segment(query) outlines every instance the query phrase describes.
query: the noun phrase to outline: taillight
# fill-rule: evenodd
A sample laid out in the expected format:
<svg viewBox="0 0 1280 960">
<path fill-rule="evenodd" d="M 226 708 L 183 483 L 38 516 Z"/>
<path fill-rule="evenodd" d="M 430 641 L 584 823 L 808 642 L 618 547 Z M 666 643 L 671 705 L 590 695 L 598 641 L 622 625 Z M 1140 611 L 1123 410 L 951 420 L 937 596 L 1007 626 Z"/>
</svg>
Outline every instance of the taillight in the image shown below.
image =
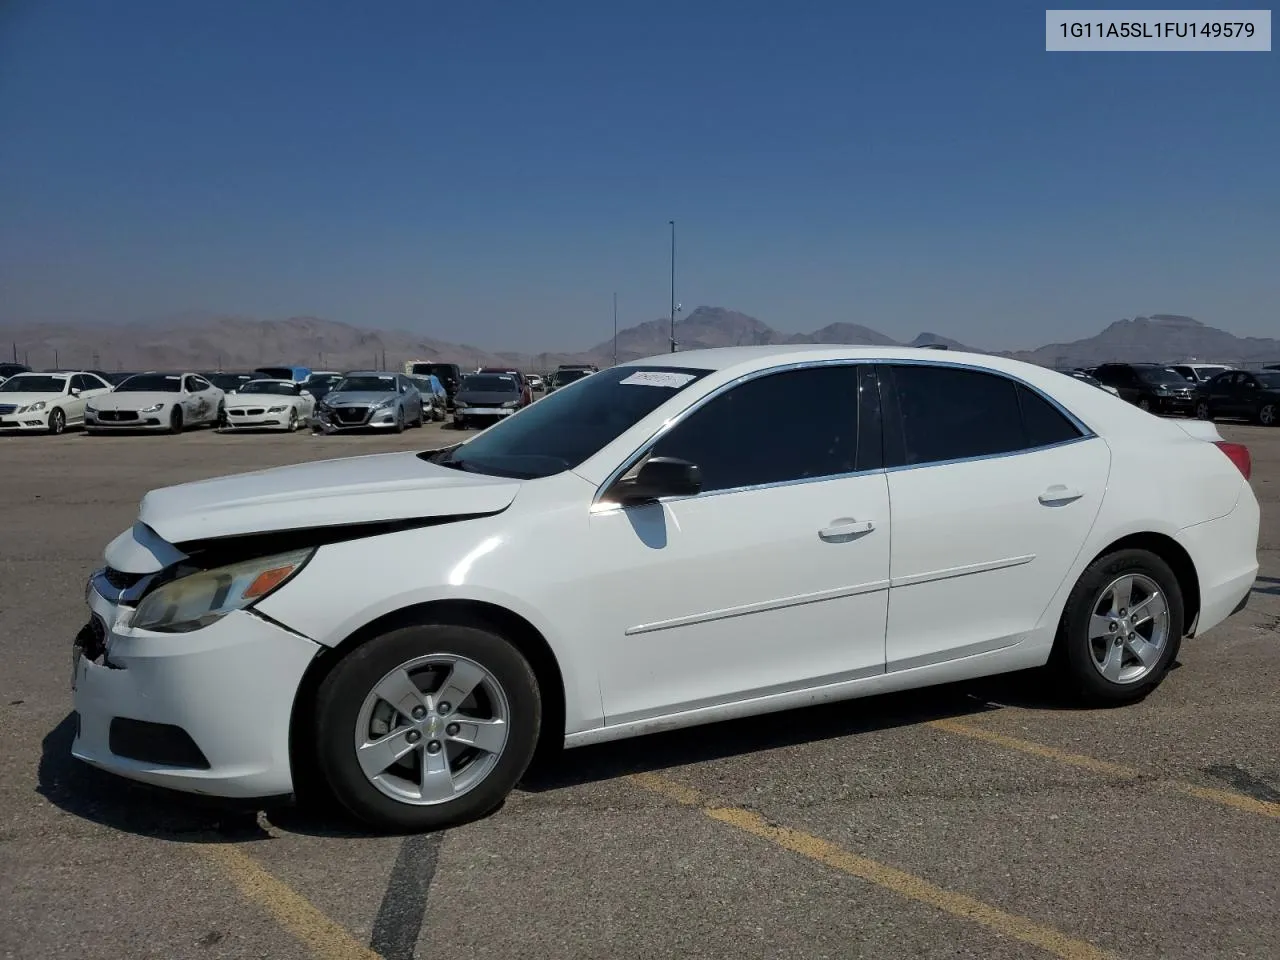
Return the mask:
<svg viewBox="0 0 1280 960">
<path fill-rule="evenodd" d="M 1215 445 L 1236 465 L 1246 480 L 1250 479 L 1252 466 L 1251 455 L 1247 446 L 1240 444 L 1223 441 L 1216 441 Z"/>
</svg>

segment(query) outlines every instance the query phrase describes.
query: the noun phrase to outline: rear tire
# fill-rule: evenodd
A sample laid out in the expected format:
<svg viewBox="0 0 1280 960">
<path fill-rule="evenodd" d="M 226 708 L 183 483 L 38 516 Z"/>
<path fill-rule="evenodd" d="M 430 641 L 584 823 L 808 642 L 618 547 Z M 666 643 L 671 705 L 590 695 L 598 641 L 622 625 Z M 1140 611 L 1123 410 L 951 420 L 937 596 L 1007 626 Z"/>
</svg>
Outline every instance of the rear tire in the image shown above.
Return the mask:
<svg viewBox="0 0 1280 960">
<path fill-rule="evenodd" d="M 1154 553 L 1139 549 L 1124 549 L 1097 559 L 1083 572 L 1067 601 L 1059 625 L 1050 666 L 1063 688 L 1076 699 L 1090 705 L 1122 705 L 1140 701 L 1162 682 L 1179 651 L 1184 629 L 1184 600 L 1177 578 L 1166 562 Z"/>
<path fill-rule="evenodd" d="M 1259 424 L 1266 426 L 1276 426 L 1279 418 L 1276 405 L 1271 403 L 1263 405 L 1259 410 L 1257 417 Z"/>
<path fill-rule="evenodd" d="M 361 644 L 344 657 L 321 683 L 316 695 L 314 732 L 317 767 L 336 800 L 354 816 L 376 828 L 408 832 L 442 829 L 482 817 L 499 806 L 524 774 L 537 746 L 542 712 L 540 695 L 533 670 L 519 651 L 498 634 L 477 627 L 435 624 L 399 628 Z M 372 761 L 356 744 L 381 741 L 394 743 L 394 754 Z M 467 692 L 448 705 L 448 692 L 458 680 Z M 467 748 L 468 737 L 492 745 L 494 750 Z M 490 722 L 467 726 L 468 717 L 488 717 Z M 383 694 L 388 692 L 401 705 L 393 707 Z M 392 764 L 377 772 L 385 758 Z"/>
<path fill-rule="evenodd" d="M 176 407 L 171 412 L 168 432 L 172 434 L 180 434 L 183 430 L 183 415 L 180 409 Z"/>
</svg>

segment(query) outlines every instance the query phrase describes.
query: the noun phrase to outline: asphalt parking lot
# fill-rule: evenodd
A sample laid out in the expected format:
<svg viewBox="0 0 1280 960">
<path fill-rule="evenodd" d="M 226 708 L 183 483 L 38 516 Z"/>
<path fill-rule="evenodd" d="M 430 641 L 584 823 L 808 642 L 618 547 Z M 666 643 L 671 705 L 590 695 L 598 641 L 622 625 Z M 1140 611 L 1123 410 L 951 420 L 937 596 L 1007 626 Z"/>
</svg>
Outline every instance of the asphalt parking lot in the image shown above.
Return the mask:
<svg viewBox="0 0 1280 960">
<path fill-rule="evenodd" d="M 516 957 L 831 958 L 1276 958 L 1280 951 L 1280 429 L 1221 425 L 1225 437 L 1250 444 L 1263 516 L 1260 576 L 1246 611 L 1181 650 L 1180 667 L 1142 705 L 1116 710 L 1069 710 L 1025 676 L 865 700 L 571 751 L 532 778 L 494 816 L 448 833 L 402 838 L 360 835 L 346 824 L 295 810 L 231 811 L 119 781 L 70 759 L 70 642 L 85 618 L 84 581 L 108 540 L 132 522 L 139 498 L 151 487 L 308 459 L 435 446 L 457 435 L 430 425 L 395 437 L 225 436 L 202 430 L 175 437 L 0 437 L 0 956 L 11 958 L 512 958 Z M 1153 482 L 1174 482 L 1177 464 L 1152 464 Z"/>
</svg>

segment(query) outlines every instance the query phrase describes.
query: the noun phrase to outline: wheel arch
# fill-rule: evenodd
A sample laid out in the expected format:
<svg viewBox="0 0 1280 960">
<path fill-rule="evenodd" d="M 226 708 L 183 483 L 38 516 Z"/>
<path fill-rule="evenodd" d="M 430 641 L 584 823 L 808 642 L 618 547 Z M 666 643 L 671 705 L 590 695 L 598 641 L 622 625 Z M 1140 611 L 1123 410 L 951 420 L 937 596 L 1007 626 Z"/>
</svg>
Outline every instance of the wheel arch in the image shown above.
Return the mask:
<svg viewBox="0 0 1280 960">
<path fill-rule="evenodd" d="M 289 730 L 289 760 L 295 783 L 314 777 L 315 763 L 313 745 L 306 735 L 313 725 L 315 697 L 323 680 L 352 649 L 383 633 L 408 626 L 427 624 L 448 624 L 477 627 L 497 632 L 514 645 L 528 660 L 538 682 L 542 705 L 542 719 L 534 763 L 560 752 L 564 742 L 566 697 L 563 674 L 552 648 L 540 631 L 526 619 L 513 611 L 494 603 L 467 599 L 441 599 L 414 604 L 385 614 L 358 628 L 335 646 L 323 648 L 309 665 L 295 695 Z"/>
<path fill-rule="evenodd" d="M 1114 541 L 1103 548 L 1086 564 L 1085 569 L 1104 556 L 1126 549 L 1141 549 L 1153 553 L 1167 563 L 1174 573 L 1183 596 L 1184 610 L 1183 636 L 1191 636 L 1200 612 L 1201 598 L 1198 573 L 1192 559 L 1183 546 L 1170 536 L 1160 533 L 1147 531 L 1129 534 Z"/>
</svg>

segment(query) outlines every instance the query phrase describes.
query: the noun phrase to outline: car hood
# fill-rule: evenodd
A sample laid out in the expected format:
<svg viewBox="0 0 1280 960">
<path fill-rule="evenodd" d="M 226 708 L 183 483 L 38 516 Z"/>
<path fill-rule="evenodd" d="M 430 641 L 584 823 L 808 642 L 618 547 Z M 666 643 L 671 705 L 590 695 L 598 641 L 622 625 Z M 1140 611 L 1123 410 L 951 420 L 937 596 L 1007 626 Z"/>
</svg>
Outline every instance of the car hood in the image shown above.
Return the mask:
<svg viewBox="0 0 1280 960">
<path fill-rule="evenodd" d="M 149 492 L 141 501 L 138 522 L 171 544 L 217 538 L 300 529 L 490 513 L 505 509 L 514 499 L 522 483 L 518 480 L 461 472 L 422 460 L 416 453 L 404 452 L 305 463 L 161 488 Z M 122 543 L 116 555 L 125 563 L 130 563 L 127 543 Z M 146 573 L 113 563 L 109 549 L 108 562 L 120 569 Z"/>
<path fill-rule="evenodd" d="M 96 410 L 140 410 L 158 403 L 170 404 L 181 401 L 183 395 L 178 393 L 158 392 L 139 392 L 109 393 L 88 399 Z"/>
<path fill-rule="evenodd" d="M 455 397 L 455 402 L 468 403 L 498 403 L 516 401 L 521 400 L 521 394 L 504 391 L 459 391 Z"/>
<path fill-rule="evenodd" d="M 336 392 L 330 391 L 325 397 L 327 405 L 334 406 L 369 406 L 377 403 L 394 401 L 399 394 L 393 391 L 377 392 L 372 391 L 362 392 Z"/>
<path fill-rule="evenodd" d="M 59 393 L 38 393 L 14 392 L 8 393 L 0 392 L 0 406 L 24 406 L 35 402 L 44 401 L 48 403 L 62 398 L 66 395 Z"/>
</svg>

